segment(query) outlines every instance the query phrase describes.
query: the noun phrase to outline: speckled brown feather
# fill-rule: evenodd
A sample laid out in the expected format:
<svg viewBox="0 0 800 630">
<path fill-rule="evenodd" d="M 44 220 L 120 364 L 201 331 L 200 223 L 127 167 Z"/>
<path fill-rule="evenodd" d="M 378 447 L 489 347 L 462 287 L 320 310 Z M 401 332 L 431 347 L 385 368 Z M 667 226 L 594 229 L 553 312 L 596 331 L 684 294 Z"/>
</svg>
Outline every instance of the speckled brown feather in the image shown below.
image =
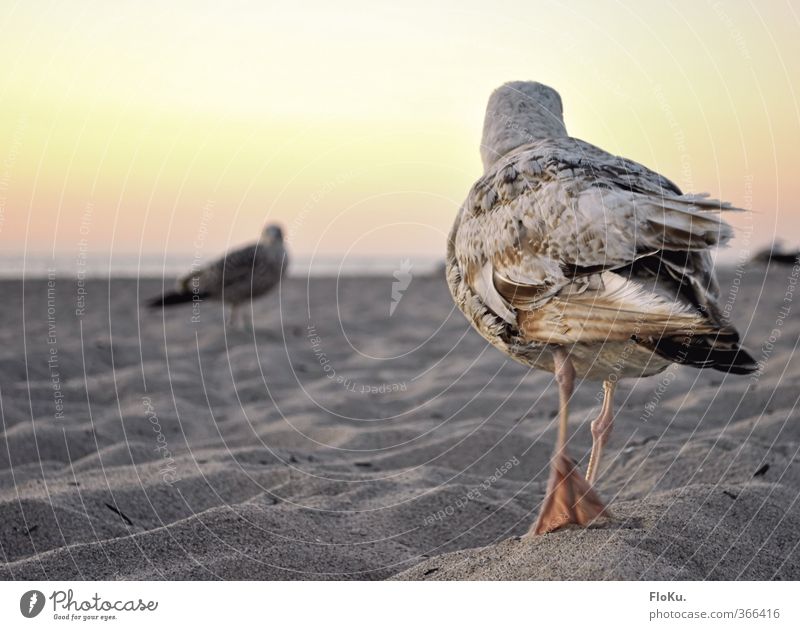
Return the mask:
<svg viewBox="0 0 800 630">
<path fill-rule="evenodd" d="M 482 150 L 485 172 L 470 190 L 448 238 L 447 279 L 456 303 L 485 339 L 522 363 L 552 370 L 546 347 L 553 344 L 568 346 L 579 376 L 602 379 L 608 375 L 609 363 L 625 351 L 629 363 L 622 376 L 638 376 L 663 370 L 674 357 L 661 357 L 660 337 L 710 334 L 723 328 L 715 306 L 718 294 L 707 249 L 726 242 L 733 234 L 719 213 L 732 207 L 702 195 L 684 195 L 667 179 L 637 163 L 611 155 L 590 144 L 567 136 L 561 118 L 561 100 L 554 91 L 541 85 L 520 83 L 502 87 L 493 95 L 487 113 Z M 540 108 L 528 107 L 522 120 L 507 121 L 521 109 L 507 104 L 508 99 L 518 99 L 520 92 Z M 650 257 L 660 261 L 652 276 L 640 274 Z M 643 342 L 631 352 L 630 341 Z"/>
</svg>

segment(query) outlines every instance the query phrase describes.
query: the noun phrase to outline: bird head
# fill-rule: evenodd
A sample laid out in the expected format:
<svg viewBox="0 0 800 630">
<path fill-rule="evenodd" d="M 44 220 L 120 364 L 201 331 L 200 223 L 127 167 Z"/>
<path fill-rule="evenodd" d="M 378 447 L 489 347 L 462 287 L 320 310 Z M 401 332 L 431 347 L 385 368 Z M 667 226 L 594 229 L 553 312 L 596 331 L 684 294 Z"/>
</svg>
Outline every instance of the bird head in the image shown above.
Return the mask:
<svg viewBox="0 0 800 630">
<path fill-rule="evenodd" d="M 516 81 L 507 83 L 496 89 L 490 96 L 485 116 L 481 146 L 481 154 L 485 173 L 499 159 L 514 149 L 539 139 L 567 136 L 563 118 L 562 102 L 558 92 L 548 86 L 535 82 Z"/>
<path fill-rule="evenodd" d="M 266 243 L 283 243 L 283 233 L 281 227 L 276 224 L 268 224 L 263 228 L 262 235 L 262 240 Z"/>
</svg>

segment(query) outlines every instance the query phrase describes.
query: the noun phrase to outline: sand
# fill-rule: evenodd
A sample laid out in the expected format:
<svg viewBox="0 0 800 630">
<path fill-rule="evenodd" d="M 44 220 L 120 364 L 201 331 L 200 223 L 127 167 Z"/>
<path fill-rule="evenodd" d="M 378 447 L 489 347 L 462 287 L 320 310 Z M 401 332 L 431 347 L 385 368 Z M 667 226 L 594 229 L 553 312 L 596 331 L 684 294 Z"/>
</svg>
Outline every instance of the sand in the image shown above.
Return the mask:
<svg viewBox="0 0 800 630">
<path fill-rule="evenodd" d="M 781 312 L 793 269 L 751 267 L 722 274 L 723 298 L 756 357 L 767 362 L 756 379 L 681 367 L 647 380 L 622 382 L 618 392 L 619 411 L 598 486 L 614 517 L 587 530 L 569 529 L 535 539 L 524 536 L 542 500 L 555 430 L 556 391 L 551 375 L 519 367 L 483 341 L 454 309 L 442 278 L 415 276 L 390 318 L 392 278 L 290 279 L 279 294 L 256 302 L 255 331 L 225 330 L 219 304 L 205 303 L 159 312 L 142 311 L 136 304 L 160 291 L 161 280 L 92 280 L 80 285 L 73 279 L 38 280 L 1 282 L 4 305 L 0 337 L 0 579 L 800 579 L 800 417 L 800 365 L 794 355 L 800 335 L 800 307 Z M 588 422 L 598 410 L 598 383 L 582 383 L 574 399 L 571 450 L 585 467 L 590 441 Z"/>
</svg>

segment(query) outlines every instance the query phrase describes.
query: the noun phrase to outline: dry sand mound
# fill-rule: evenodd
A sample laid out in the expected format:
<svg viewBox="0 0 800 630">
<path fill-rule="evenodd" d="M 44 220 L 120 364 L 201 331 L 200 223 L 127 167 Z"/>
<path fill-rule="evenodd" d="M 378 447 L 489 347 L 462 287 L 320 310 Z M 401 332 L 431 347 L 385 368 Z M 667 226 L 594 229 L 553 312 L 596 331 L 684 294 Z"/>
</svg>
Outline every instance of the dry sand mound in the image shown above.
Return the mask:
<svg viewBox="0 0 800 630">
<path fill-rule="evenodd" d="M 792 510 L 785 507 L 792 504 L 796 494 L 777 484 L 760 483 L 747 486 L 729 485 L 694 485 L 684 489 L 654 494 L 643 500 L 618 502 L 614 506 L 612 522 L 583 530 L 565 530 L 546 536 L 514 538 L 487 547 L 456 552 L 428 560 L 395 577 L 402 580 L 489 580 L 506 579 L 529 580 L 708 580 L 754 580 L 795 579 L 800 573 L 800 555 L 797 551 L 800 511 L 795 501 Z"/>
</svg>

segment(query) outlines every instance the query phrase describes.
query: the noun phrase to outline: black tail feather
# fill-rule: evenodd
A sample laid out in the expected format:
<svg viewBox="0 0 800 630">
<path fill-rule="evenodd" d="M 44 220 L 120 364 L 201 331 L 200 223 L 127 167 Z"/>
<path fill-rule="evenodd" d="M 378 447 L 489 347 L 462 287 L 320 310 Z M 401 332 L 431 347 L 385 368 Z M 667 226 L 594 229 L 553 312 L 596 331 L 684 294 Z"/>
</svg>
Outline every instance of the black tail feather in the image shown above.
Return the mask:
<svg viewBox="0 0 800 630">
<path fill-rule="evenodd" d="M 203 299 L 207 297 L 207 294 L 195 294 L 191 292 L 185 293 L 172 292 L 151 299 L 144 303 L 148 308 L 160 308 L 190 302 L 194 299 Z"/>
<path fill-rule="evenodd" d="M 759 367 L 757 363 L 749 353 L 738 344 L 739 336 L 733 328 L 724 328 L 716 334 L 707 334 L 690 336 L 664 337 L 653 342 L 653 350 L 661 356 L 677 363 L 699 368 L 711 368 L 721 371 L 734 374 L 749 374 L 757 371 Z"/>
</svg>

